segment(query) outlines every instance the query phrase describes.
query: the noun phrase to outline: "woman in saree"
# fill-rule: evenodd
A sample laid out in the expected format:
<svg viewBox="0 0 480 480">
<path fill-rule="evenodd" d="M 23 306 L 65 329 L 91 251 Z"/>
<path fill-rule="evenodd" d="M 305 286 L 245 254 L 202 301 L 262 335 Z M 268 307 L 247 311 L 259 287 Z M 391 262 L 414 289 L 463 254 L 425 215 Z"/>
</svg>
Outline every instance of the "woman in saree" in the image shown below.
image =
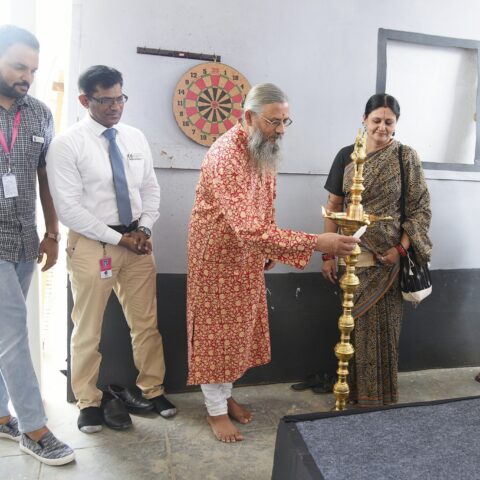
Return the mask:
<svg viewBox="0 0 480 480">
<path fill-rule="evenodd" d="M 356 271 L 360 281 L 355 297 L 355 306 L 352 313 L 355 319 L 355 328 L 351 337 L 355 351 L 350 370 L 350 402 L 360 407 L 368 407 L 392 404 L 398 402 L 398 346 L 403 308 L 399 280 L 399 267 L 400 259 L 411 245 L 419 262 L 429 262 L 432 247 L 428 234 L 431 218 L 430 199 L 420 159 L 414 149 L 397 141 L 393 139 L 400 112 L 400 106 L 395 98 L 386 94 L 375 94 L 366 103 L 363 122 L 367 135 L 367 159 L 364 166 L 364 191 L 362 195 L 362 203 L 367 213 L 382 216 L 391 216 L 394 221 L 374 222 L 361 237 L 361 252 Z M 327 209 L 336 212 L 343 211 L 350 200 L 354 166 L 350 156 L 353 150 L 353 144 L 339 151 L 332 165 L 325 187 L 329 193 Z M 324 255 L 322 272 L 325 278 L 333 283 L 337 282 L 337 263 L 334 257 Z M 405 218 L 401 222 L 401 182 L 399 158 L 400 151 L 405 175 Z M 331 220 L 325 219 L 325 232 L 337 232 L 337 226 Z"/>
</svg>

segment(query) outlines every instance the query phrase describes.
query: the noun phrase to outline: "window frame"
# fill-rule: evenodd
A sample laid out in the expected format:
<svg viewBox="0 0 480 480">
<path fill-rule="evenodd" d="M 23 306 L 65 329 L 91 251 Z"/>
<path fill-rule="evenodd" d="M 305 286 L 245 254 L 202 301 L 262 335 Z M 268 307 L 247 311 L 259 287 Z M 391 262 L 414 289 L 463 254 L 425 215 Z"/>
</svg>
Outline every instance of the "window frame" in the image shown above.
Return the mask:
<svg viewBox="0 0 480 480">
<path fill-rule="evenodd" d="M 378 32 L 376 93 L 384 93 L 386 88 L 387 64 L 387 45 L 389 40 L 407 43 L 437 47 L 469 49 L 476 51 L 477 63 L 477 80 L 476 103 L 476 113 L 475 117 L 476 129 L 476 135 L 475 156 L 473 164 L 442 163 L 432 162 L 422 162 L 424 168 L 431 170 L 464 171 L 480 172 L 480 124 L 478 112 L 480 112 L 480 41 L 439 36 L 394 30 L 384 29 L 380 28 Z"/>
</svg>

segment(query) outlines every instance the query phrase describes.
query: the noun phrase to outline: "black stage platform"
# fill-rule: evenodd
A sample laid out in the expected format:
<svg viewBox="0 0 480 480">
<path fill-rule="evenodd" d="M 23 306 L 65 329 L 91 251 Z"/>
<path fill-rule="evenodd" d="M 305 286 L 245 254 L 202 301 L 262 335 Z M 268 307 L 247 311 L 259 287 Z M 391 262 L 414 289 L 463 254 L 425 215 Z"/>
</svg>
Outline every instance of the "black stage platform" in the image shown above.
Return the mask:
<svg viewBox="0 0 480 480">
<path fill-rule="evenodd" d="M 339 480 L 343 479 L 366 480 L 407 480 L 422 479 L 449 480 L 461 478 L 480 479 L 480 396 L 457 399 L 400 405 L 378 409 L 355 409 L 342 412 L 327 412 L 285 417 L 281 420 L 277 434 L 272 480 Z"/>
</svg>

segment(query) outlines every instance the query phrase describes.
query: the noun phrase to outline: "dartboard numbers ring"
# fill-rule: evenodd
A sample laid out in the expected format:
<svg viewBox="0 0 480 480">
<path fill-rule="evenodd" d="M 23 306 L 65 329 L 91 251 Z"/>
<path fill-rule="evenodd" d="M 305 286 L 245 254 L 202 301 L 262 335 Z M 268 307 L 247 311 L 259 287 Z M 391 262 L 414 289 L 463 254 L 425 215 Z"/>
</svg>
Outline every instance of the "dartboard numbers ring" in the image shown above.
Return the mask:
<svg viewBox="0 0 480 480">
<path fill-rule="evenodd" d="M 242 74 L 228 65 L 216 62 L 200 64 L 188 70 L 180 79 L 176 86 L 173 101 L 173 110 L 178 126 L 190 139 L 204 146 L 209 146 L 220 136 L 236 124 L 242 116 L 245 97 L 250 88 L 250 84 Z"/>
</svg>

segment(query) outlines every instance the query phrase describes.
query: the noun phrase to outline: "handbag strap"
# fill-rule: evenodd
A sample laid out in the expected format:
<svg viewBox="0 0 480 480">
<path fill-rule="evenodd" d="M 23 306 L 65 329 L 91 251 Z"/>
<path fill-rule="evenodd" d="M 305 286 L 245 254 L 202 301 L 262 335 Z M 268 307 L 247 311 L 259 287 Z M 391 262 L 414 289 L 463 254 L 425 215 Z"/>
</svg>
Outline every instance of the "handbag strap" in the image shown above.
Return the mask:
<svg viewBox="0 0 480 480">
<path fill-rule="evenodd" d="M 401 143 L 399 146 L 398 153 L 399 165 L 400 169 L 401 185 L 401 196 L 400 200 L 401 214 L 401 223 L 402 225 L 405 219 L 405 175 L 403 161 L 403 146 Z"/>
</svg>

